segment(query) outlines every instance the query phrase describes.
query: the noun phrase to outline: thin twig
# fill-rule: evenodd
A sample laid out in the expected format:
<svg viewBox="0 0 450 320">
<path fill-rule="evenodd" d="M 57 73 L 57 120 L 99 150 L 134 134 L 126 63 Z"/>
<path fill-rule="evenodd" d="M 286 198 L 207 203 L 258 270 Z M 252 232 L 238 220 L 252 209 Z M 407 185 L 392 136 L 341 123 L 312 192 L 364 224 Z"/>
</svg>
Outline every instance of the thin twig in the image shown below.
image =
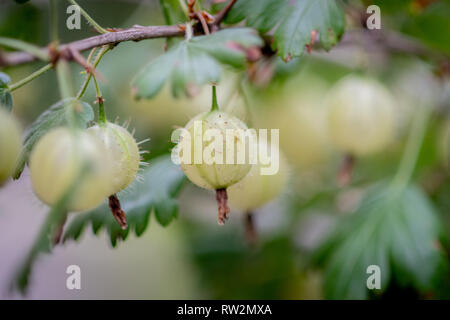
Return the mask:
<svg viewBox="0 0 450 320">
<path fill-rule="evenodd" d="M 60 52 L 65 50 L 69 47 L 74 50 L 81 52 L 91 49 L 95 47 L 99 47 L 103 45 L 116 44 L 127 41 L 138 41 L 146 39 L 163 38 L 169 37 L 184 36 L 185 31 L 177 25 L 171 26 L 146 26 L 134 27 L 91 37 L 75 41 L 67 44 L 63 44 L 59 46 Z M 31 54 L 27 52 L 14 52 L 12 53 L 0 53 L 0 67 L 18 65 L 31 62 L 37 60 L 36 54 Z M 41 48 L 42 55 L 46 55 L 48 52 L 48 48 Z"/>
<path fill-rule="evenodd" d="M 80 6 L 78 4 L 75 0 L 67 0 L 71 3 L 79 8 L 80 12 L 83 16 L 88 22 L 90 24 L 94 27 L 95 30 L 102 34 L 104 34 L 108 32 L 108 31 L 103 28 Z"/>
<path fill-rule="evenodd" d="M 42 49 L 32 44 L 25 42 L 21 40 L 3 37 L 0 37 L 0 45 L 18 50 L 22 50 L 24 54 L 27 54 L 34 57 L 36 59 L 34 60 L 39 59 L 44 61 L 48 61 L 49 57 L 48 53 L 46 49 Z M 1 57 L 1 53 L 0 56 L 0 66 L 2 61 Z"/>
<path fill-rule="evenodd" d="M 70 58 L 72 59 L 83 67 L 87 73 L 91 74 L 98 78 L 101 81 L 102 77 L 94 67 L 77 51 L 72 49 L 71 47 L 68 47 L 67 50 L 70 54 Z"/>
<path fill-rule="evenodd" d="M 219 26 L 220 24 L 225 18 L 237 0 L 231 0 L 227 5 L 227 6 L 222 9 L 217 15 L 215 15 L 214 23 L 212 23 L 216 26 Z"/>
<path fill-rule="evenodd" d="M 30 82 L 36 78 L 52 68 L 53 67 L 52 63 L 50 63 L 48 64 L 36 71 L 25 78 L 19 81 L 8 86 L 9 91 L 11 91 L 11 92 L 21 87 Z"/>
<path fill-rule="evenodd" d="M 195 15 L 199 20 L 202 26 L 203 30 L 206 36 L 210 34 L 208 25 L 203 15 L 199 12 L 195 12 Z"/>
</svg>

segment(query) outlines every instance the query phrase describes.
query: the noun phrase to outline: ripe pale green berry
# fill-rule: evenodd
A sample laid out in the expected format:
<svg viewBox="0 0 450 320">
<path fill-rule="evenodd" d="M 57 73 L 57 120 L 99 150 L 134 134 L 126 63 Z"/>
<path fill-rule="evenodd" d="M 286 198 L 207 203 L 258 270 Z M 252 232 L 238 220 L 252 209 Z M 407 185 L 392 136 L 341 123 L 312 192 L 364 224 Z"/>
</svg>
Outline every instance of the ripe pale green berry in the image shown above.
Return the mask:
<svg viewBox="0 0 450 320">
<path fill-rule="evenodd" d="M 229 202 L 231 206 L 245 212 L 250 212 L 255 209 L 259 208 L 273 200 L 282 193 L 288 179 L 288 166 L 287 162 L 282 154 L 280 154 L 279 161 L 279 168 L 278 172 L 272 175 L 262 175 L 260 169 L 266 167 L 260 162 L 256 165 L 254 165 L 248 175 L 242 180 L 228 189 Z M 267 144 L 259 142 L 259 146 L 263 151 L 267 153 Z"/>
<path fill-rule="evenodd" d="M 342 151 L 354 155 L 361 156 L 374 153 L 382 150 L 388 146 L 395 136 L 396 120 L 394 102 L 393 98 L 387 89 L 378 82 L 364 78 L 355 76 L 349 76 L 339 81 L 331 90 L 327 98 L 327 102 L 330 108 L 329 121 L 331 137 L 337 148 Z"/>
<path fill-rule="evenodd" d="M 111 194 L 114 194 L 126 188 L 135 178 L 139 169 L 140 159 L 140 155 L 139 148 L 133 136 L 128 131 L 128 130 L 114 123 L 107 122 L 103 124 L 99 124 L 89 128 L 87 131 L 97 137 L 98 137 L 110 155 L 112 169 Z"/>
<path fill-rule="evenodd" d="M 0 109 L 0 185 L 2 185 L 11 175 L 14 169 L 15 163 L 19 154 L 21 146 L 21 131 L 19 125 L 12 115 L 8 112 L 1 108 Z"/>
<path fill-rule="evenodd" d="M 111 173 L 110 160 L 107 151 L 99 139 L 85 131 L 71 130 L 67 128 L 55 128 L 43 136 L 38 142 L 32 152 L 29 163 L 32 186 L 39 199 L 49 205 L 54 205 L 76 181 L 81 175 L 82 178 L 71 196 L 67 209 L 71 211 L 82 211 L 94 208 L 100 204 L 109 194 L 110 190 Z M 87 170 L 86 174 L 82 174 L 82 170 Z"/>
<path fill-rule="evenodd" d="M 247 175 L 250 170 L 252 165 L 248 162 L 248 152 L 242 148 L 247 148 L 241 144 L 239 138 L 234 139 L 232 144 L 226 144 L 226 130 L 248 130 L 247 126 L 239 119 L 224 112 L 218 111 L 211 111 L 199 115 L 193 118 L 185 127 L 192 138 L 192 142 L 191 163 L 181 163 L 181 167 L 189 179 L 195 184 L 203 188 L 214 190 L 221 189 L 225 189 L 238 182 Z M 210 129 L 215 129 L 219 130 L 223 138 L 222 142 L 223 146 L 223 164 L 216 163 L 210 164 L 205 163 L 199 164 L 194 164 L 194 154 L 196 146 L 196 141 L 201 141 L 202 145 L 200 149 L 205 150 L 209 143 L 205 141 L 205 133 Z M 246 162 L 238 165 L 236 160 L 234 164 L 226 164 L 227 152 L 234 152 L 235 157 L 240 152 L 246 153 Z M 194 125 L 196 121 L 200 121 L 202 129 L 203 136 L 196 140 L 194 130 Z M 181 139 L 185 139 L 182 134 Z"/>
<path fill-rule="evenodd" d="M 195 117 L 187 124 L 183 133 L 180 137 L 180 143 L 184 144 L 188 136 L 191 140 L 191 159 L 187 161 L 181 161 L 181 167 L 190 181 L 199 186 L 207 189 L 216 190 L 216 199 L 218 203 L 218 222 L 222 225 L 228 217 L 229 208 L 227 204 L 227 188 L 243 179 L 248 173 L 252 166 L 249 161 L 248 144 L 239 137 L 239 133 L 248 129 L 246 125 L 239 119 L 224 112 L 215 110 L 209 112 L 203 113 Z M 222 142 L 223 149 L 217 152 L 223 159 L 222 163 L 218 163 L 213 159 L 204 159 L 204 154 L 209 155 L 203 151 L 208 150 L 211 142 L 217 140 Z M 218 137 L 207 140 L 207 133 L 213 131 L 219 133 Z M 242 164 L 238 163 L 237 155 L 241 153 L 245 154 L 245 158 Z M 202 149 L 200 156 L 203 163 L 196 163 L 195 159 L 195 155 L 199 153 Z M 227 144 L 227 133 L 236 136 Z M 235 156 L 231 164 L 226 160 L 232 156 Z M 200 126 L 201 132 L 196 131 Z"/>
</svg>

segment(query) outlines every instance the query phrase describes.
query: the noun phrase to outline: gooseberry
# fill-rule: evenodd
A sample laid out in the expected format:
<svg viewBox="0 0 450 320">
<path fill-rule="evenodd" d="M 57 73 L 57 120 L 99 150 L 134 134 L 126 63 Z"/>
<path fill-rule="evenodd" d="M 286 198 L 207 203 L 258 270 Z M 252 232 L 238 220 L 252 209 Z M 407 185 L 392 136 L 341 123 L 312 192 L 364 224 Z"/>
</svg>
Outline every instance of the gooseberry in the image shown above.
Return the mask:
<svg viewBox="0 0 450 320">
<path fill-rule="evenodd" d="M 53 129 L 44 135 L 37 143 L 33 149 L 29 163 L 32 186 L 38 198 L 48 205 L 54 205 L 67 192 L 70 187 L 75 185 L 73 192 L 67 205 L 68 211 L 82 211 L 94 208 L 100 204 L 109 194 L 111 189 L 111 170 L 109 154 L 99 139 L 85 131 L 65 128 L 60 127 Z M 81 177 L 78 185 L 74 182 Z"/>
<path fill-rule="evenodd" d="M 110 122 L 106 122 L 90 127 L 87 131 L 97 137 L 102 143 L 105 149 L 109 152 L 111 161 L 112 171 L 111 191 L 110 194 L 114 194 L 126 188 L 135 178 L 139 169 L 140 159 L 140 155 L 139 148 L 132 134 L 129 133 L 128 130 L 121 126 Z"/>
<path fill-rule="evenodd" d="M 230 205 L 245 212 L 250 212 L 270 202 L 280 195 L 286 185 L 288 178 L 288 166 L 286 161 L 284 155 L 280 153 L 279 158 L 279 166 L 278 170 L 275 174 L 267 175 L 261 174 L 261 168 L 267 166 L 258 160 L 258 164 L 253 166 L 250 172 L 239 182 L 228 188 L 228 193 Z M 260 152 L 268 153 L 268 148 L 267 144 L 260 141 L 258 145 Z"/>
<path fill-rule="evenodd" d="M 376 81 L 352 75 L 340 80 L 331 90 L 327 98 L 327 103 L 330 107 L 329 122 L 331 138 L 339 150 L 355 156 L 361 156 L 374 153 L 384 149 L 390 144 L 394 137 L 396 125 L 395 120 L 394 100 L 390 93 L 386 88 Z"/>
<path fill-rule="evenodd" d="M 0 185 L 2 185 L 11 175 L 14 169 L 15 163 L 19 154 L 21 146 L 21 133 L 20 126 L 12 115 L 8 112 L 0 107 Z"/>
<path fill-rule="evenodd" d="M 190 181 L 199 186 L 207 189 L 216 190 L 216 196 L 219 206 L 219 224 L 223 224 L 229 211 L 227 204 L 227 196 L 226 189 L 244 178 L 250 170 L 252 165 L 248 162 L 248 145 L 239 134 L 249 129 L 241 120 L 229 114 L 218 110 L 213 110 L 198 115 L 189 121 L 180 137 L 179 143 L 186 143 L 186 139 L 190 139 L 191 158 L 186 161 L 181 161 L 181 167 Z M 219 156 L 223 161 L 204 161 L 203 151 L 201 151 L 201 163 L 196 163 L 195 157 L 201 149 L 206 151 L 211 142 L 207 137 L 208 132 L 214 132 L 218 133 L 215 142 L 223 146 L 222 150 L 213 150 L 211 154 L 214 157 Z M 242 164 L 237 161 L 237 154 L 245 154 L 245 160 Z M 231 132 L 234 137 L 228 144 L 226 137 Z M 234 155 L 232 163 L 226 161 L 229 155 Z M 196 127 L 201 129 L 200 133 L 196 131 Z M 181 154 L 188 150 L 180 150 Z"/>
</svg>

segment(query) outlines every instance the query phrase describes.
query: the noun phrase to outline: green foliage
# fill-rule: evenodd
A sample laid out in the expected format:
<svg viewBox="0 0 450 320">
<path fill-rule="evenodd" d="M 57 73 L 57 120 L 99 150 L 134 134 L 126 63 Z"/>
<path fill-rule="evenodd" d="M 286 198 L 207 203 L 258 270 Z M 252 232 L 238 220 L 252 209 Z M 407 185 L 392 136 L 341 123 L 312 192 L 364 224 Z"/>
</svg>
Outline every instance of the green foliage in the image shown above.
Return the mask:
<svg viewBox="0 0 450 320">
<path fill-rule="evenodd" d="M 246 24 L 259 30 L 260 32 L 265 33 L 275 28 L 273 48 L 277 50 L 279 55 L 286 61 L 303 54 L 306 45 L 311 42 L 311 32 L 316 30 L 319 34 L 321 43 L 325 49 L 329 49 L 336 44 L 343 33 L 345 28 L 345 21 L 343 13 L 336 0 L 296 0 L 292 1 L 286 0 L 238 0 L 236 4 L 232 9 L 227 17 L 226 22 L 233 24 L 246 19 Z"/>
<path fill-rule="evenodd" d="M 0 35 L 7 37 L 19 39 L 29 42 L 38 43 L 43 37 L 42 32 L 39 32 L 41 28 L 41 13 L 38 7 L 29 2 L 27 5 L 21 5 L 9 6 L 8 9 L 0 12 Z"/>
<path fill-rule="evenodd" d="M 22 172 L 32 150 L 36 142 L 46 133 L 53 128 L 66 125 L 71 120 L 69 120 L 74 114 L 74 121 L 81 127 L 86 127 L 87 123 L 94 119 L 94 113 L 92 108 L 88 103 L 77 100 L 73 97 L 68 99 L 59 101 L 39 116 L 28 129 L 25 135 L 22 152 L 21 152 L 13 176 L 14 179 L 18 179 Z M 77 112 L 72 112 L 74 108 Z M 78 103 L 78 107 L 74 105 Z"/>
<path fill-rule="evenodd" d="M 12 97 L 10 92 L 8 89 L 8 85 L 10 82 L 10 78 L 7 74 L 0 72 L 0 106 L 4 107 L 11 112 L 12 108 Z"/>
<path fill-rule="evenodd" d="M 447 55 L 450 54 L 450 24 L 449 20 L 450 12 L 450 2 L 441 1 L 431 5 L 422 13 L 415 18 L 410 20 L 405 26 L 405 31 L 410 34 L 418 38 L 423 42 L 431 47 L 446 53 Z"/>
<path fill-rule="evenodd" d="M 254 30 L 245 28 L 238 28 L 224 30 L 205 36 L 194 37 L 189 40 L 183 41 L 177 44 L 166 53 L 155 59 L 140 72 L 132 82 L 133 90 L 136 98 L 151 98 L 156 95 L 167 82 L 171 83 L 173 95 L 177 97 L 181 94 L 186 93 L 190 85 L 201 85 L 219 81 L 222 71 L 220 63 L 237 68 L 244 66 L 246 59 L 245 48 L 262 45 L 262 41 L 257 35 Z"/>
<path fill-rule="evenodd" d="M 69 225 L 64 235 L 64 241 L 71 239 L 75 240 L 79 239 L 84 229 L 91 223 L 93 231 L 96 236 L 102 228 L 106 229 L 109 235 L 112 246 L 116 246 L 118 240 L 125 240 L 129 234 L 130 229 L 134 229 L 135 234 L 140 237 L 147 228 L 149 221 L 151 212 L 154 212 L 155 218 L 161 225 L 166 226 L 177 216 L 178 210 L 178 205 L 175 198 L 180 190 L 185 178 L 183 173 L 179 167 L 173 164 L 169 156 L 163 156 L 154 159 L 150 166 L 142 173 L 143 182 L 139 182 L 122 192 L 119 196 L 123 209 L 126 213 L 128 226 L 127 230 L 122 230 L 113 217 L 107 204 L 106 203 L 95 209 L 89 212 L 78 215 Z"/>
<path fill-rule="evenodd" d="M 450 1 L 445 0 L 430 2 L 421 2 L 397 0 L 386 1 L 380 0 L 375 0 L 373 3 L 381 7 L 383 25 L 389 25 L 389 27 L 400 31 L 418 39 L 430 47 L 438 50 L 446 54 L 450 54 L 450 32 L 448 32 L 450 26 L 448 17 L 450 14 Z"/>
<path fill-rule="evenodd" d="M 295 252 L 290 239 L 284 236 L 280 236 L 269 239 L 260 239 L 260 245 L 257 249 L 248 247 L 242 237 L 235 230 L 210 230 L 202 233 L 195 224 L 187 224 L 186 231 L 192 253 L 193 261 L 200 270 L 201 280 L 214 299 L 272 299 L 277 299 L 288 295 L 288 291 L 297 285 Z"/>
<path fill-rule="evenodd" d="M 324 242 L 315 257 L 315 262 L 325 268 L 324 279 L 325 298 L 336 299 L 364 299 L 368 297 L 368 291 L 366 287 L 367 274 L 366 270 L 369 265 L 379 265 L 381 270 L 381 291 L 385 290 L 389 283 L 393 279 L 402 286 L 415 288 L 419 291 L 428 290 L 432 285 L 436 272 L 443 263 L 443 255 L 439 248 L 440 222 L 427 196 L 417 186 L 410 186 L 398 193 L 394 193 L 387 185 L 381 184 L 368 191 L 359 208 L 342 222 L 328 240 Z"/>
<path fill-rule="evenodd" d="M 163 14 L 165 18 L 167 24 L 177 24 L 186 22 L 187 17 L 186 16 L 182 9 L 181 9 L 179 0 L 159 0 L 160 4 L 162 8 Z"/>
</svg>

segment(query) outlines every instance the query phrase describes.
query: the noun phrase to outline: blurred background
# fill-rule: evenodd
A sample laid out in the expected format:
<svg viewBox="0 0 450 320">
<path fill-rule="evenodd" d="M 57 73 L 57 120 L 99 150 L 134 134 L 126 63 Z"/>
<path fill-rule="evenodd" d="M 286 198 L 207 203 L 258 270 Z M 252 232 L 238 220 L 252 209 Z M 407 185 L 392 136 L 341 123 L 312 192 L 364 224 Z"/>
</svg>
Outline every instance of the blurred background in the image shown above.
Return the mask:
<svg viewBox="0 0 450 320">
<path fill-rule="evenodd" d="M 276 199 L 252 212 L 258 236 L 256 245 L 248 245 L 245 234 L 244 213 L 234 207 L 226 225 L 222 227 L 216 224 L 217 209 L 213 194 L 186 182 L 178 198 L 179 216 L 167 227 L 160 226 L 152 216 L 149 227 L 141 237 L 131 236 L 115 248 L 109 244 L 108 235 L 103 231 L 96 237 L 88 227 L 78 242 L 70 241 L 39 257 L 33 270 L 28 294 L 24 296 L 6 291 L 10 278 L 32 244 L 48 210 L 33 194 L 27 170 L 18 181 L 9 181 L 0 191 L 0 298 L 61 299 L 222 299 L 427 298 L 450 298 L 450 275 L 448 271 L 450 222 L 450 84 L 448 80 L 448 56 L 450 52 L 450 5 L 449 1 L 390 0 L 386 1 L 343 1 L 357 11 L 373 3 L 381 7 L 382 30 L 404 37 L 427 47 L 433 55 L 391 52 L 363 33 L 350 11 L 347 15 L 347 34 L 339 45 L 328 52 L 318 50 L 287 63 L 271 55 L 245 72 L 227 71 L 218 88 L 219 106 L 256 128 L 280 128 L 280 145 L 288 164 L 288 182 Z M 121 43 L 103 58 L 98 68 L 104 79 L 100 84 L 110 120 L 130 121 L 138 139 L 151 138 L 142 147 L 150 152 L 146 160 L 151 164 L 153 159 L 171 151 L 170 133 L 178 126 L 183 126 L 195 115 L 210 108 L 210 88 L 199 88 L 193 98 L 174 99 L 166 87 L 155 99 L 134 101 L 129 82 L 144 65 L 164 52 L 164 39 Z M 387 145 L 376 153 L 355 158 L 350 169 L 344 165 L 348 155 L 337 147 L 330 132 L 328 95 L 339 81 L 349 75 L 367 77 L 385 86 L 392 97 L 394 130 Z M 405 210 L 399 219 L 382 218 L 376 238 L 367 238 L 367 225 L 375 225 L 376 211 L 390 211 L 388 207 L 365 210 L 361 200 L 380 193 L 376 186 L 392 179 L 398 170 L 411 125 L 420 104 L 432 110 L 412 180 L 420 191 L 410 191 L 418 214 Z M 42 46 L 48 42 L 48 1 L 36 0 L 20 5 L 12 1 L 0 0 L 0 36 L 17 38 Z M 158 1 L 119 0 L 115 1 L 79 0 L 80 5 L 104 27 L 130 27 L 135 24 L 146 25 L 165 24 Z M 14 114 L 25 128 L 60 97 L 54 72 L 47 72 L 38 79 L 13 92 Z M 364 250 L 374 255 L 384 252 L 382 289 L 368 292 L 365 288 L 367 260 Z M 82 19 L 82 30 L 67 30 L 61 18 L 60 36 L 63 43 L 93 35 L 95 31 Z M 72 264 L 80 265 L 82 274 L 82 290 L 66 290 L 66 267 Z M 16 82 L 40 67 L 40 62 L 3 70 Z M 82 85 L 81 66 L 71 64 L 75 89 Z M 338 177 L 351 171 L 351 182 L 340 187 Z M 91 103 L 96 99 L 93 84 L 83 100 Z M 65 6 L 61 6 L 60 17 L 66 17 Z"/>
</svg>

